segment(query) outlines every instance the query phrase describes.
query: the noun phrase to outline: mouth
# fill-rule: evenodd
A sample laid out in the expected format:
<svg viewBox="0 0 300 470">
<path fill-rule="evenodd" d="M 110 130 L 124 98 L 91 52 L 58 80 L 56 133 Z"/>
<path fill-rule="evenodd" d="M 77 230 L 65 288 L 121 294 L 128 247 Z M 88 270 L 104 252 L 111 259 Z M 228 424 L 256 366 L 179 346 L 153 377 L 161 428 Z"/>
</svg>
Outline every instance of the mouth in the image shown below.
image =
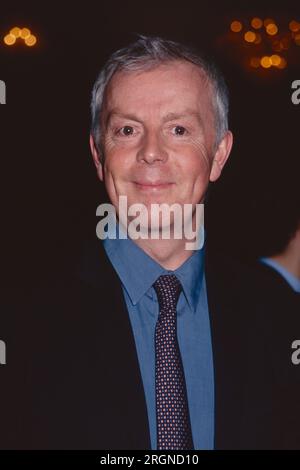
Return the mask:
<svg viewBox="0 0 300 470">
<path fill-rule="evenodd" d="M 145 191 L 158 191 L 167 189 L 171 187 L 174 183 L 170 182 L 156 181 L 157 182 L 139 181 L 134 181 L 134 185 L 140 190 Z"/>
</svg>

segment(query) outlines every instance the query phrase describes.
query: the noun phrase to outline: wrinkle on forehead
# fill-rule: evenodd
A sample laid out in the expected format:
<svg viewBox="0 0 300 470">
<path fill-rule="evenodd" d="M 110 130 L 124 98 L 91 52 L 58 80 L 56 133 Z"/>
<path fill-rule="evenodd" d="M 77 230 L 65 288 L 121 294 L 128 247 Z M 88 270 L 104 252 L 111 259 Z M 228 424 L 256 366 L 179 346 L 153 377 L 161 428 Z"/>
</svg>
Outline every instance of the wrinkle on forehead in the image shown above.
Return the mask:
<svg viewBox="0 0 300 470">
<path fill-rule="evenodd" d="M 170 60 L 170 61 L 163 63 L 158 64 L 154 66 L 150 67 L 145 70 L 128 70 L 124 69 L 118 70 L 114 73 L 107 85 L 105 91 L 103 99 L 103 104 L 102 108 L 107 110 L 109 101 L 111 100 L 114 86 L 118 86 L 118 81 L 124 76 L 138 78 L 140 75 L 150 73 L 156 71 L 160 69 L 163 73 L 165 68 L 166 72 L 170 73 L 170 67 L 176 67 L 175 73 L 181 65 L 188 65 L 190 69 L 189 79 L 193 76 L 197 75 L 201 80 L 201 88 L 210 88 L 210 91 L 212 91 L 212 86 L 211 81 L 208 76 L 205 70 L 196 65 L 191 62 L 183 60 Z"/>
<path fill-rule="evenodd" d="M 107 128 L 109 118 L 111 114 L 118 107 L 118 99 L 120 99 L 120 92 L 118 95 L 118 86 L 125 87 L 124 92 L 126 94 L 126 87 L 128 84 L 128 80 L 122 83 L 122 78 L 132 76 L 133 80 L 137 80 L 137 91 L 139 83 L 138 79 L 142 74 L 146 75 L 147 81 L 147 74 L 156 71 L 161 71 L 163 76 L 165 72 L 170 73 L 172 66 L 175 74 L 178 72 L 178 84 L 182 86 L 182 90 L 186 89 L 188 93 L 198 79 L 199 87 L 195 86 L 195 94 L 198 93 L 194 100 L 204 100 L 204 106 L 207 106 L 207 110 L 201 114 L 202 126 L 206 127 L 212 127 L 209 132 L 215 134 L 215 108 L 213 92 L 213 85 L 206 72 L 198 66 L 188 61 L 177 61 L 173 60 L 150 68 L 146 70 L 140 70 L 136 71 L 123 69 L 118 71 L 113 75 L 106 88 L 103 103 L 101 115 L 100 114 L 101 125 L 104 132 Z M 182 109 L 168 110 L 171 112 L 181 111 L 186 107 L 182 102 Z M 182 79 L 181 70 L 186 76 L 186 84 Z M 130 109 L 120 111 L 133 114 Z M 147 98 L 152 97 L 149 93 L 146 85 Z M 113 99 L 115 90 L 117 94 L 117 99 Z M 148 84 L 151 90 L 151 76 Z M 142 120 L 142 114 L 137 120 Z M 140 96 L 141 102 L 143 101 L 142 96 Z M 144 91 L 142 87 L 141 94 Z M 192 87 L 189 86 L 192 82 Z M 172 93 L 171 88 L 169 93 Z M 174 71 L 174 64 L 176 68 Z M 210 124 L 207 122 L 209 120 Z"/>
</svg>

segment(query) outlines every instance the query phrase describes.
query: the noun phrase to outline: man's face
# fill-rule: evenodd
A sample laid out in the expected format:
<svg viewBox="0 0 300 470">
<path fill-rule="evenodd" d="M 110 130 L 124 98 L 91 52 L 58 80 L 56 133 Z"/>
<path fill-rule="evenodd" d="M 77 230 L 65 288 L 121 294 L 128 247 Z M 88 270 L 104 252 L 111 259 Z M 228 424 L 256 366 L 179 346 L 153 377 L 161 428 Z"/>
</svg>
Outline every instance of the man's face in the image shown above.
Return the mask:
<svg viewBox="0 0 300 470">
<path fill-rule="evenodd" d="M 107 89 L 102 123 L 103 139 L 104 163 L 100 163 L 91 139 L 92 150 L 99 177 L 104 182 L 111 201 L 117 209 L 120 195 L 127 196 L 128 206 L 135 203 L 143 203 L 149 209 L 150 203 L 185 204 L 194 204 L 202 202 L 209 182 L 217 179 L 230 151 L 231 139 L 227 135 L 227 141 L 214 154 L 215 130 L 211 87 L 198 67 L 185 61 L 177 61 L 161 65 L 154 69 L 141 72 L 119 72 L 114 75 Z M 220 162 L 213 166 L 213 159 L 219 155 Z"/>
</svg>

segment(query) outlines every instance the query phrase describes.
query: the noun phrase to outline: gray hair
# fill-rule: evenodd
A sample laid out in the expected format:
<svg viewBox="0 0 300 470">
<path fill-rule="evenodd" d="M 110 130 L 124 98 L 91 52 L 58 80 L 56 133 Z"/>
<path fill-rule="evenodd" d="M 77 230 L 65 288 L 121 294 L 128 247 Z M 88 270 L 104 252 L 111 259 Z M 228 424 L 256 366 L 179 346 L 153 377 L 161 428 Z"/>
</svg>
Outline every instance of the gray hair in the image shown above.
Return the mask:
<svg viewBox="0 0 300 470">
<path fill-rule="evenodd" d="M 142 71 L 151 69 L 163 63 L 178 60 L 185 60 L 194 64 L 200 68 L 205 74 L 213 89 L 213 105 L 215 117 L 215 121 L 216 137 L 215 142 L 216 148 L 224 135 L 228 128 L 228 115 L 229 101 L 228 90 L 223 76 L 214 63 L 210 60 L 205 59 L 195 48 L 158 37 L 151 37 L 142 35 L 138 35 L 139 38 L 128 46 L 116 51 L 112 54 L 104 65 L 99 74 L 93 87 L 91 103 L 91 133 L 98 151 L 102 150 L 101 116 L 106 87 L 114 74 L 119 71 Z"/>
</svg>

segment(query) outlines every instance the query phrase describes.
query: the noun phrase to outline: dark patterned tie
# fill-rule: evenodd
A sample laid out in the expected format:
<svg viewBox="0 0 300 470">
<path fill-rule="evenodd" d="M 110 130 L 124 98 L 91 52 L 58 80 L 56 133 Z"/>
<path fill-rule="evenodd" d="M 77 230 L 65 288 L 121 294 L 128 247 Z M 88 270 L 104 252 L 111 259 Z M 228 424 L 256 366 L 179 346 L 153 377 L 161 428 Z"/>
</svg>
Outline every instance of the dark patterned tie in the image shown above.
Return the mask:
<svg viewBox="0 0 300 470">
<path fill-rule="evenodd" d="M 180 282 L 175 275 L 161 275 L 153 285 L 158 297 L 159 307 L 159 316 L 156 324 L 155 335 L 155 356 L 156 406 L 157 428 L 157 449 L 168 450 L 185 450 L 194 449 L 190 421 L 188 406 L 185 380 L 181 357 L 177 337 L 177 330 L 176 307 L 182 287 Z"/>
</svg>

